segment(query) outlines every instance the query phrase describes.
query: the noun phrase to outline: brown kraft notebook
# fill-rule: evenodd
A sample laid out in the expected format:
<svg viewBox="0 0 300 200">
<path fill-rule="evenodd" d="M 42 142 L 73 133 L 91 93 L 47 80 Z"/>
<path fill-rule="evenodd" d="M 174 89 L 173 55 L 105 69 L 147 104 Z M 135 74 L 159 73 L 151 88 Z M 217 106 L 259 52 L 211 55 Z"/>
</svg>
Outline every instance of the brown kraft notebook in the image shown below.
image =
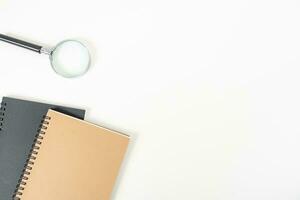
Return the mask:
<svg viewBox="0 0 300 200">
<path fill-rule="evenodd" d="M 47 116 L 42 122 L 43 126 L 37 135 L 32 151 L 19 185 L 14 199 L 27 200 L 109 200 L 116 179 L 129 142 L 129 136 L 101 127 L 92 124 L 60 113 L 49 109 Z"/>
</svg>

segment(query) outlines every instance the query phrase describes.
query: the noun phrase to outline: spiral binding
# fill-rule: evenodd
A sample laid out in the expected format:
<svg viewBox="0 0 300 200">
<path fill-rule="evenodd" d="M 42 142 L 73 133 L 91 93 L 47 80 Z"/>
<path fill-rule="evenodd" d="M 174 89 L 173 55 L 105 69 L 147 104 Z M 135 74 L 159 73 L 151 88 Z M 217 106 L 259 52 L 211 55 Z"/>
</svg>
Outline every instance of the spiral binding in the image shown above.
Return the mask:
<svg viewBox="0 0 300 200">
<path fill-rule="evenodd" d="M 28 157 L 24 166 L 24 169 L 22 170 L 22 174 L 19 180 L 15 191 L 13 195 L 13 200 L 21 200 L 23 194 L 23 190 L 24 191 L 32 169 L 36 159 L 39 152 L 39 150 L 42 144 L 43 139 L 49 124 L 49 120 L 51 120 L 52 119 L 48 116 L 43 116 L 43 118 L 40 125 L 34 140 L 34 142 L 31 149 Z"/>
<path fill-rule="evenodd" d="M 7 104 L 3 102 L 1 102 L 0 113 L 0 133 L 1 133 L 3 129 L 4 119 L 6 108 Z"/>
</svg>

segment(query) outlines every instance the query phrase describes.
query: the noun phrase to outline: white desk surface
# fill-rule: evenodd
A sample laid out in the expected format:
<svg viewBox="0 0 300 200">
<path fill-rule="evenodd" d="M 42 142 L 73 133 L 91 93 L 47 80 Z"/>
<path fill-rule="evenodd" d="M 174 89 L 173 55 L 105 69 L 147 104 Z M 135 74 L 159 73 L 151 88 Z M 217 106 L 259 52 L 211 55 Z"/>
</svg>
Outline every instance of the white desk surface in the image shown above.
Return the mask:
<svg viewBox="0 0 300 200">
<path fill-rule="evenodd" d="M 179 1 L 163 0 L 126 0 L 99 1 L 89 0 L 53 0 L 49 1 L 33 0 L 0 0 L 0 32 L 48 45 L 54 45 L 61 40 L 71 38 L 80 39 L 88 43 L 93 55 L 93 68 L 84 76 L 77 79 L 65 79 L 58 76 L 50 68 L 47 57 L 8 45 L 0 42 L 0 59 L 1 73 L 0 95 L 16 97 L 83 108 L 87 109 L 87 120 L 132 135 L 132 142 L 112 199 L 117 200 L 255 200 L 300 200 L 300 161 L 299 157 L 300 143 L 300 39 L 299 12 L 300 4 L 299 0 L 231 0 L 227 1 L 217 0 L 210 1 L 196 0 Z"/>
</svg>

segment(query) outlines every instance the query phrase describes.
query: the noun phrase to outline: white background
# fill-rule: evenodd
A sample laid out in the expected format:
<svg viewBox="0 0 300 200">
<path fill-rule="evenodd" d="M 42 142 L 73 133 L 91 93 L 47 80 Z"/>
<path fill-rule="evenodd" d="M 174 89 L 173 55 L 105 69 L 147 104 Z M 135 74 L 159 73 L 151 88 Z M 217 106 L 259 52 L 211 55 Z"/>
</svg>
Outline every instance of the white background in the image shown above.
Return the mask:
<svg viewBox="0 0 300 200">
<path fill-rule="evenodd" d="M 300 25 L 300 0 L 184 0 L 126 0 L 95 1 L 91 0 L 25 0 L 0 0 L 0 32 L 50 46 L 64 39 L 73 38 L 82 40 L 88 44 L 93 55 L 93 66 L 85 76 L 77 79 L 65 79 L 55 74 L 49 65 L 47 57 L 8 45 L 0 42 L 0 66 L 1 73 L 0 95 L 16 97 L 83 108 L 87 109 L 87 120 L 132 135 L 132 141 L 112 198 L 116 200 L 181 200 L 185 199 L 206 200 L 300 200 L 300 161 L 299 157 L 300 145 L 300 91 Z"/>
</svg>

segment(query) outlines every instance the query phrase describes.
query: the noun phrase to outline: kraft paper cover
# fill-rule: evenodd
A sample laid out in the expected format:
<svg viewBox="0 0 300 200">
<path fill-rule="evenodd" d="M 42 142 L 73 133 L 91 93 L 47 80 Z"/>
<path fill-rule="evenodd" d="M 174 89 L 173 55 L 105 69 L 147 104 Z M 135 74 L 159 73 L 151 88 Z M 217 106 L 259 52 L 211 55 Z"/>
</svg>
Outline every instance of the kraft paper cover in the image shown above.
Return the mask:
<svg viewBox="0 0 300 200">
<path fill-rule="evenodd" d="M 21 200 L 109 200 L 118 172 L 127 148 L 129 141 L 129 136 L 97 126 L 92 124 L 60 113 L 49 109 L 47 116 L 51 118 L 48 125 L 43 138 L 31 171 L 21 196 Z"/>
</svg>

